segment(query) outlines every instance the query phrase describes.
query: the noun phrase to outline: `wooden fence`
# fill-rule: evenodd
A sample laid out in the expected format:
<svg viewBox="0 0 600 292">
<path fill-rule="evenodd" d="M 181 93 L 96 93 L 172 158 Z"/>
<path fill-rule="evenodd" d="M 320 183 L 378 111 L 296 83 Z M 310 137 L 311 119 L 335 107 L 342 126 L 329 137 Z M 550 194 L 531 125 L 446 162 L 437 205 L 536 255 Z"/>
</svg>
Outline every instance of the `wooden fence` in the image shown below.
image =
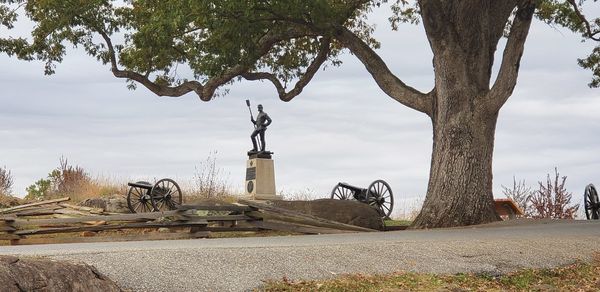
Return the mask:
<svg viewBox="0 0 600 292">
<path fill-rule="evenodd" d="M 370 232 L 374 230 L 324 219 L 254 201 L 240 200 L 239 204 L 213 205 L 183 205 L 178 210 L 158 212 L 129 214 L 109 213 L 101 209 L 71 205 L 65 202 L 70 198 L 63 198 L 13 207 L 0 210 L 0 240 L 8 241 L 10 245 L 43 243 L 139 240 L 193 238 L 207 237 L 212 232 L 226 232 L 272 230 L 308 234 L 326 234 L 356 232 Z M 164 232 L 124 234 L 105 237 L 93 236 L 98 232 L 111 230 L 146 229 L 157 229 Z M 49 239 L 36 237 L 45 234 L 67 234 L 71 236 L 57 236 Z"/>
</svg>

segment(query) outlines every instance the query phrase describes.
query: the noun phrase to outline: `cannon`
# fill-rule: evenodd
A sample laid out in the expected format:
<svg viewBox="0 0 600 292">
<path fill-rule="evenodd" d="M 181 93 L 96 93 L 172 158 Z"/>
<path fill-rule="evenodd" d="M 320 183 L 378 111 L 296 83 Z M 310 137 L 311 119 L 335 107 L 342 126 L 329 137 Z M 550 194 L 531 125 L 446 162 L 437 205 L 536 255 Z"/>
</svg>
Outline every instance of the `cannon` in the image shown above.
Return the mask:
<svg viewBox="0 0 600 292">
<path fill-rule="evenodd" d="M 389 218 L 392 211 L 394 202 L 392 190 L 388 183 L 383 180 L 376 180 L 370 184 L 368 188 L 361 188 L 340 181 L 333 189 L 331 193 L 331 199 L 348 200 L 354 200 L 371 205 L 377 209 L 381 215 L 382 218 Z"/>
<path fill-rule="evenodd" d="M 154 212 L 158 211 L 173 210 L 177 209 L 182 203 L 182 193 L 178 184 L 173 179 L 165 178 L 156 182 L 154 185 L 148 182 L 140 181 L 133 183 L 128 183 L 129 188 L 127 196 L 127 203 L 129 210 L 133 213 Z"/>
<path fill-rule="evenodd" d="M 596 188 L 593 184 L 586 185 L 584 196 L 584 205 L 586 217 L 589 220 L 598 220 L 600 217 L 600 202 Z"/>
</svg>

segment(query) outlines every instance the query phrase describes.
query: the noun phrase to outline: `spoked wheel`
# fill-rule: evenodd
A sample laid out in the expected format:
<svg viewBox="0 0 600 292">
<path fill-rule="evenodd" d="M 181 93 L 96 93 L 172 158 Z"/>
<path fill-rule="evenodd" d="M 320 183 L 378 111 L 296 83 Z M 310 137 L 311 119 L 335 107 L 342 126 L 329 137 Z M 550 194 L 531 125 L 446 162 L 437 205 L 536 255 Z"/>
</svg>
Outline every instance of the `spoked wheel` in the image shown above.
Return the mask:
<svg viewBox="0 0 600 292">
<path fill-rule="evenodd" d="M 353 195 L 354 194 L 352 190 L 345 188 L 338 184 L 333 188 L 333 189 L 331 193 L 331 199 L 347 200 L 351 200 L 354 198 Z"/>
<path fill-rule="evenodd" d="M 600 202 L 597 191 L 592 183 L 585 187 L 584 204 L 586 216 L 587 220 L 596 220 L 600 218 Z"/>
<path fill-rule="evenodd" d="M 127 203 L 129 210 L 133 213 L 137 213 L 152 212 L 154 209 L 150 196 L 147 189 L 141 188 L 142 187 L 130 186 L 127 196 Z M 142 181 L 136 183 L 139 184 L 145 184 L 150 185 L 150 183 Z"/>
<path fill-rule="evenodd" d="M 367 202 L 372 206 L 376 207 L 379 211 L 383 219 L 384 218 L 388 218 L 391 214 L 393 207 L 393 196 L 391 188 L 388 183 L 382 180 L 376 180 L 368 187 L 367 192 Z"/>
<path fill-rule="evenodd" d="M 171 179 L 160 179 L 154 186 L 151 191 L 152 204 L 155 210 L 160 211 L 170 210 L 174 210 L 178 208 L 182 203 L 182 193 L 180 188 L 176 182 Z"/>
</svg>

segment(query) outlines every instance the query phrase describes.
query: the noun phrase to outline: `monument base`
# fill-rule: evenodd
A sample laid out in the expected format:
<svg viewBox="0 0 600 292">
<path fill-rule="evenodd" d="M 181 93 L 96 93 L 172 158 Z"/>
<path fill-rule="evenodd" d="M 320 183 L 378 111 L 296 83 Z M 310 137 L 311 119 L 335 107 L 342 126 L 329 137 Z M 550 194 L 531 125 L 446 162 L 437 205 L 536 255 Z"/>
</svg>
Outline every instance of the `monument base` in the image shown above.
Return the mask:
<svg viewBox="0 0 600 292">
<path fill-rule="evenodd" d="M 254 157 L 250 156 L 248 160 L 246 169 L 245 192 L 246 196 L 247 196 L 254 200 L 281 200 L 281 196 L 276 195 L 274 168 L 274 163 L 272 159 L 268 158 L 260 158 L 256 156 Z"/>
</svg>

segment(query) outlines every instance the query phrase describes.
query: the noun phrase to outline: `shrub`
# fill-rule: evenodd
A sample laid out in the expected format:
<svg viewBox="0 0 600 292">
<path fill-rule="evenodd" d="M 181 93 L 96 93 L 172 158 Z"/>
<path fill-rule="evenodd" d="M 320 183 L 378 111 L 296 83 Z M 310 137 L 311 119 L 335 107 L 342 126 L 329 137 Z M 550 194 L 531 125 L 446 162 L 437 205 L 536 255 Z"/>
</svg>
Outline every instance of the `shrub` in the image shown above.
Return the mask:
<svg viewBox="0 0 600 292">
<path fill-rule="evenodd" d="M 25 199 L 36 200 L 43 200 L 69 196 L 75 203 L 87 199 L 119 193 L 123 194 L 125 186 L 116 184 L 102 179 L 93 179 L 82 167 L 70 165 L 65 157 L 61 157 L 59 161 L 59 166 L 48 174 L 47 178 L 42 178 L 26 189 L 28 193 Z"/>
<path fill-rule="evenodd" d="M 194 186 L 192 192 L 186 194 L 185 201 L 202 200 L 209 199 L 210 200 L 217 199 L 215 200 L 235 201 L 233 192 L 232 192 L 228 177 L 222 168 L 218 167 L 216 158 L 217 152 L 215 151 L 210 153 L 206 160 L 200 163 L 200 166 L 196 168 L 196 172 L 194 176 Z"/>
<path fill-rule="evenodd" d="M 28 193 L 25 197 L 26 200 L 31 200 L 40 201 L 46 199 L 50 194 L 51 184 L 51 180 L 47 179 L 40 179 L 35 183 L 26 188 L 27 193 Z"/>
<path fill-rule="evenodd" d="M 512 189 L 502 185 L 503 194 L 508 198 L 512 199 L 521 209 L 524 213 L 524 217 L 531 217 L 533 210 L 532 212 L 531 206 L 529 202 L 533 192 L 532 188 L 527 186 L 526 185 L 524 180 L 516 181 L 516 179 L 513 175 L 513 184 Z"/>
<path fill-rule="evenodd" d="M 0 195 L 10 195 L 12 191 L 12 187 L 14 183 L 13 178 L 11 171 L 6 169 L 6 167 L 0 167 Z"/>
<path fill-rule="evenodd" d="M 59 167 L 51 172 L 49 176 L 52 182 L 53 192 L 59 194 L 72 195 L 82 190 L 85 186 L 90 184 L 92 180 L 91 180 L 89 175 L 82 167 L 69 165 L 67 159 L 61 156 Z"/>
<path fill-rule="evenodd" d="M 579 208 L 579 204 L 571 205 L 572 194 L 566 190 L 565 185 L 567 177 L 566 176 L 560 177 L 556 167 L 554 181 L 552 181 L 548 173 L 546 183 L 538 182 L 540 188 L 532 193 L 529 200 L 531 204 L 533 218 L 575 219 L 576 213 Z"/>
</svg>

